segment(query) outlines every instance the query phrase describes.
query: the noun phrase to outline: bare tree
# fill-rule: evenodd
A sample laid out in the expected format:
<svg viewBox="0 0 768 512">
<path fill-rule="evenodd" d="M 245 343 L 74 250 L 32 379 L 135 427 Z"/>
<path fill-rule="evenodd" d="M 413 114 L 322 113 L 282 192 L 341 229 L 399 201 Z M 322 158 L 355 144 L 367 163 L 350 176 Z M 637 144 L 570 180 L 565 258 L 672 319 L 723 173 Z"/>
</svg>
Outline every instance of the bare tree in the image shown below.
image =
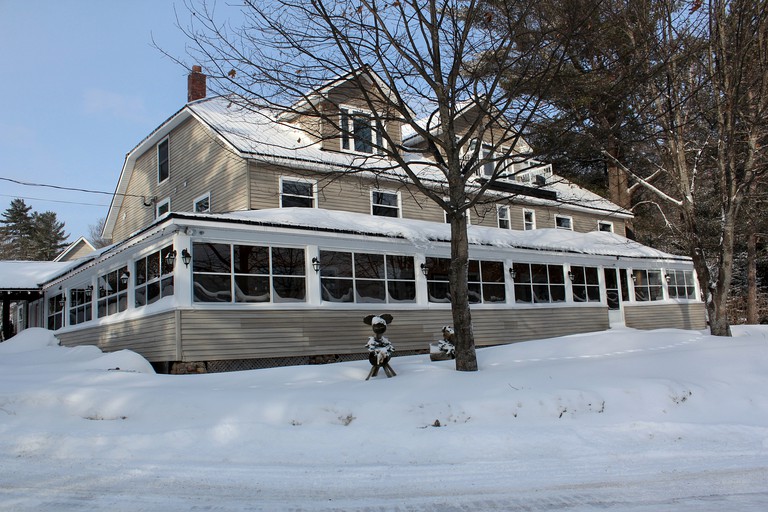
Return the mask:
<svg viewBox="0 0 768 512">
<path fill-rule="evenodd" d="M 102 248 L 107 246 L 111 244 L 110 240 L 103 238 L 102 235 L 104 228 L 106 218 L 100 218 L 96 224 L 90 224 L 88 227 L 88 232 L 90 241 L 95 248 Z"/>
<path fill-rule="evenodd" d="M 242 6 L 219 12 L 216 5 L 204 1 L 187 3 L 191 21 L 181 26 L 190 40 L 188 54 L 203 65 L 215 89 L 230 96 L 238 106 L 260 113 L 274 114 L 274 119 L 300 128 L 311 142 L 333 137 L 347 129 L 339 112 L 339 101 L 327 93 L 339 76 L 348 81 L 350 97 L 361 98 L 379 134 L 373 139 L 370 157 L 356 160 L 345 173 L 364 171 L 395 176 L 441 206 L 451 226 L 451 252 L 450 281 L 458 370 L 475 371 L 477 367 L 467 286 L 468 262 L 467 211 L 483 200 L 484 194 L 499 177 L 512 175 L 515 164 L 533 156 L 522 138 L 538 107 L 537 97 L 528 93 L 549 87 L 547 72 L 561 61 L 562 45 L 543 39 L 529 46 L 536 50 L 520 54 L 510 35 L 526 29 L 523 20 L 531 3 L 520 0 L 492 10 L 474 0 L 309 0 L 278 0 L 271 2 L 246 0 Z M 527 73 L 510 80 L 507 70 L 523 67 L 534 58 L 538 61 Z M 386 128 L 401 125 L 412 135 L 403 142 L 398 131 Z M 475 177 L 489 164 L 493 172 L 480 182 Z"/>
</svg>

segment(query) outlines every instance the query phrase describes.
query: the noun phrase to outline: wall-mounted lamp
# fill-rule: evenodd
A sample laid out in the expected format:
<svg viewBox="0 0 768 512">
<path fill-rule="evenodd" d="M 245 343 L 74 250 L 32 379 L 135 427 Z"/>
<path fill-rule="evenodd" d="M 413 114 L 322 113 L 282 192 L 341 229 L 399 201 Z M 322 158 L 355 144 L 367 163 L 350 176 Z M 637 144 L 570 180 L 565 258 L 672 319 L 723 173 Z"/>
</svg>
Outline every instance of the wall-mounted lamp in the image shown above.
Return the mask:
<svg viewBox="0 0 768 512">
<path fill-rule="evenodd" d="M 123 286 L 127 285 L 130 277 L 130 273 L 129 271 L 125 271 L 120 277 L 120 281 Z"/>
<path fill-rule="evenodd" d="M 568 271 L 567 275 L 570 281 L 574 282 L 575 277 L 574 273 L 572 271 Z"/>
<path fill-rule="evenodd" d="M 633 284 L 637 284 L 637 276 L 634 274 L 632 274 L 631 278 L 633 282 Z"/>
<path fill-rule="evenodd" d="M 668 285 L 671 281 L 671 276 L 670 274 L 666 274 L 665 277 L 666 282 Z"/>
<path fill-rule="evenodd" d="M 65 304 L 65 298 L 62 294 L 58 300 L 58 307 L 61 309 L 63 309 Z"/>
<path fill-rule="evenodd" d="M 181 256 L 182 262 L 186 265 L 184 266 L 188 267 L 192 259 L 192 255 L 190 254 L 186 248 L 185 247 L 182 251 Z"/>
<path fill-rule="evenodd" d="M 421 263 L 420 268 L 424 276 L 428 276 L 430 270 L 425 263 Z"/>
<path fill-rule="evenodd" d="M 513 267 L 509 267 L 509 269 L 508 269 L 511 279 L 514 281 L 516 277 L 516 271 Z"/>
<path fill-rule="evenodd" d="M 319 260 L 317 257 L 313 257 L 311 261 L 313 269 L 314 269 L 316 273 L 320 271 L 321 265 Z"/>
<path fill-rule="evenodd" d="M 165 263 L 167 267 L 173 268 L 176 260 L 177 254 L 176 250 L 172 250 L 166 255 L 165 259 Z"/>
<path fill-rule="evenodd" d="M 93 286 L 91 285 L 87 285 L 84 290 L 85 290 L 85 296 L 86 300 L 90 300 L 92 296 L 93 288 Z"/>
</svg>

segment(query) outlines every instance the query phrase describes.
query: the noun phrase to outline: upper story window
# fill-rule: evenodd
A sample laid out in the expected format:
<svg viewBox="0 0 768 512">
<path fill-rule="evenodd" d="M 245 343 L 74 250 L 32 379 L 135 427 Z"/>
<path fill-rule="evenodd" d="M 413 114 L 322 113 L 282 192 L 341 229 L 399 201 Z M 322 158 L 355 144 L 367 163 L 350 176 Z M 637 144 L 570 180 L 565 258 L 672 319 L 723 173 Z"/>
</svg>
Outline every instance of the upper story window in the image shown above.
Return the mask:
<svg viewBox="0 0 768 512">
<path fill-rule="evenodd" d="M 498 163 L 499 154 L 493 151 L 491 145 L 487 144 L 483 144 L 477 154 L 478 161 L 487 160 L 478 167 L 477 172 L 478 177 L 489 179 L 493 177 L 497 167 Z M 478 144 L 476 139 L 470 143 L 468 150 L 467 158 L 473 156 Z"/>
<path fill-rule="evenodd" d="M 173 250 L 173 245 L 169 245 L 161 250 L 152 253 L 136 261 L 134 274 L 135 284 L 135 305 L 139 307 L 151 304 L 163 297 L 174 295 L 174 284 L 173 267 L 167 264 L 166 258 Z"/>
<path fill-rule="evenodd" d="M 167 137 L 157 145 L 157 153 L 158 175 L 158 182 L 162 182 L 169 178 L 169 142 Z"/>
<path fill-rule="evenodd" d="M 320 250 L 320 270 L 323 300 L 331 302 L 382 303 L 392 303 L 415 302 L 416 294 L 414 260 L 412 256 L 404 256 L 367 253 L 356 253 Z"/>
<path fill-rule="evenodd" d="M 156 217 L 160 218 L 159 217 L 171 211 L 171 207 L 170 198 L 165 198 L 165 199 L 157 203 L 156 208 Z"/>
<path fill-rule="evenodd" d="M 632 279 L 634 284 L 635 296 L 635 301 L 655 301 L 663 299 L 662 284 L 661 270 L 652 270 L 634 269 L 632 273 Z"/>
<path fill-rule="evenodd" d="M 75 325 L 92 320 L 92 285 L 84 288 L 70 289 L 69 314 L 69 325 Z"/>
<path fill-rule="evenodd" d="M 608 232 L 613 232 L 614 230 L 613 223 L 608 221 L 598 221 L 598 229 L 599 231 Z"/>
<path fill-rule="evenodd" d="M 573 226 L 572 217 L 568 216 L 559 215 L 555 215 L 555 223 L 557 229 L 569 230 L 573 230 Z"/>
<path fill-rule="evenodd" d="M 382 132 L 381 127 L 377 126 L 370 112 L 346 107 L 341 107 L 340 112 L 341 146 L 342 150 L 368 154 L 379 153 L 383 145 Z"/>
<path fill-rule="evenodd" d="M 98 281 L 98 304 L 97 309 L 99 318 L 121 312 L 126 310 L 128 301 L 127 296 L 128 283 L 130 276 L 127 265 L 116 270 L 99 276 Z"/>
<path fill-rule="evenodd" d="M 193 282 L 195 302 L 236 302 L 240 303 L 279 302 L 304 302 L 306 297 L 305 250 L 297 248 L 223 244 L 219 243 L 193 243 Z"/>
<path fill-rule="evenodd" d="M 311 208 L 316 207 L 316 194 L 315 192 L 316 182 L 307 180 L 300 180 L 282 177 L 280 181 L 280 205 L 282 208 L 295 207 L 300 207 Z"/>
<path fill-rule="evenodd" d="M 510 214 L 510 210 L 508 206 L 497 205 L 497 215 L 498 227 L 504 229 L 511 229 Z"/>
<path fill-rule="evenodd" d="M 693 271 L 687 270 L 671 270 L 667 272 L 668 284 L 668 289 L 670 298 L 683 299 L 689 299 L 693 300 L 696 298 L 695 293 L 695 286 L 693 274 Z"/>
<path fill-rule="evenodd" d="M 196 213 L 203 213 L 211 211 L 211 207 L 210 192 L 205 194 L 193 200 L 193 211 Z"/>
<path fill-rule="evenodd" d="M 531 230 L 536 229 L 536 225 L 535 212 L 534 210 L 523 210 L 524 222 L 524 230 Z"/>
<path fill-rule="evenodd" d="M 396 218 L 401 216 L 400 207 L 400 194 L 397 192 L 392 192 L 377 190 L 371 190 L 371 206 L 373 215 L 392 217 Z"/>
<path fill-rule="evenodd" d="M 519 303 L 548 303 L 565 302 L 565 283 L 562 265 L 515 263 L 513 267 L 514 273 L 514 285 L 515 301 Z"/>
</svg>

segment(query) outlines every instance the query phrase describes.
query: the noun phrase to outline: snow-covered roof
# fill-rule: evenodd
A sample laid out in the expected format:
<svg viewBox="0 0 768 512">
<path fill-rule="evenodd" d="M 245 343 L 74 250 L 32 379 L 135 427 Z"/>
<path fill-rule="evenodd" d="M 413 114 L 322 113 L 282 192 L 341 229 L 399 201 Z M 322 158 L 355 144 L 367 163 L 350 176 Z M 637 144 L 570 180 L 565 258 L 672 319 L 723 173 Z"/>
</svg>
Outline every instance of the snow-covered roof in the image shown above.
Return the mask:
<svg viewBox="0 0 768 512">
<path fill-rule="evenodd" d="M 407 239 L 419 247 L 431 242 L 449 242 L 451 237 L 449 224 L 418 220 L 386 217 L 332 210 L 305 208 L 278 208 L 216 214 L 172 213 L 169 218 L 175 218 L 231 222 L 322 231 Z M 583 233 L 559 229 L 540 229 L 524 231 L 477 226 L 468 226 L 469 244 L 482 246 L 576 253 L 588 255 L 594 255 L 679 260 L 689 260 L 689 257 L 673 255 L 647 246 L 613 233 L 598 231 Z"/>
<path fill-rule="evenodd" d="M 57 276 L 78 265 L 82 260 L 74 260 L 62 262 L 40 261 L 0 261 L 0 290 L 36 290 L 40 289 L 41 284 Z"/>
</svg>

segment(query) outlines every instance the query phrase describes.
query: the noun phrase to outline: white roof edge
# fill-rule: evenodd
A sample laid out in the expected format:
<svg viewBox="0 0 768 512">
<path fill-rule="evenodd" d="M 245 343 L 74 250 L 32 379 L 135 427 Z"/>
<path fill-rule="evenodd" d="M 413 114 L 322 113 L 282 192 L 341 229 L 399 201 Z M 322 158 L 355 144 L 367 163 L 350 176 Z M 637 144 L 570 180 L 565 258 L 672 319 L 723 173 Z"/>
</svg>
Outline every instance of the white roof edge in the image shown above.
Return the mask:
<svg viewBox="0 0 768 512">
<path fill-rule="evenodd" d="M 56 262 L 61 260 L 81 242 L 84 242 L 89 248 L 90 246 L 91 251 L 95 251 L 96 249 L 89 240 L 87 240 L 84 236 L 80 236 L 80 237 L 70 244 L 58 255 L 51 261 Z"/>
</svg>

